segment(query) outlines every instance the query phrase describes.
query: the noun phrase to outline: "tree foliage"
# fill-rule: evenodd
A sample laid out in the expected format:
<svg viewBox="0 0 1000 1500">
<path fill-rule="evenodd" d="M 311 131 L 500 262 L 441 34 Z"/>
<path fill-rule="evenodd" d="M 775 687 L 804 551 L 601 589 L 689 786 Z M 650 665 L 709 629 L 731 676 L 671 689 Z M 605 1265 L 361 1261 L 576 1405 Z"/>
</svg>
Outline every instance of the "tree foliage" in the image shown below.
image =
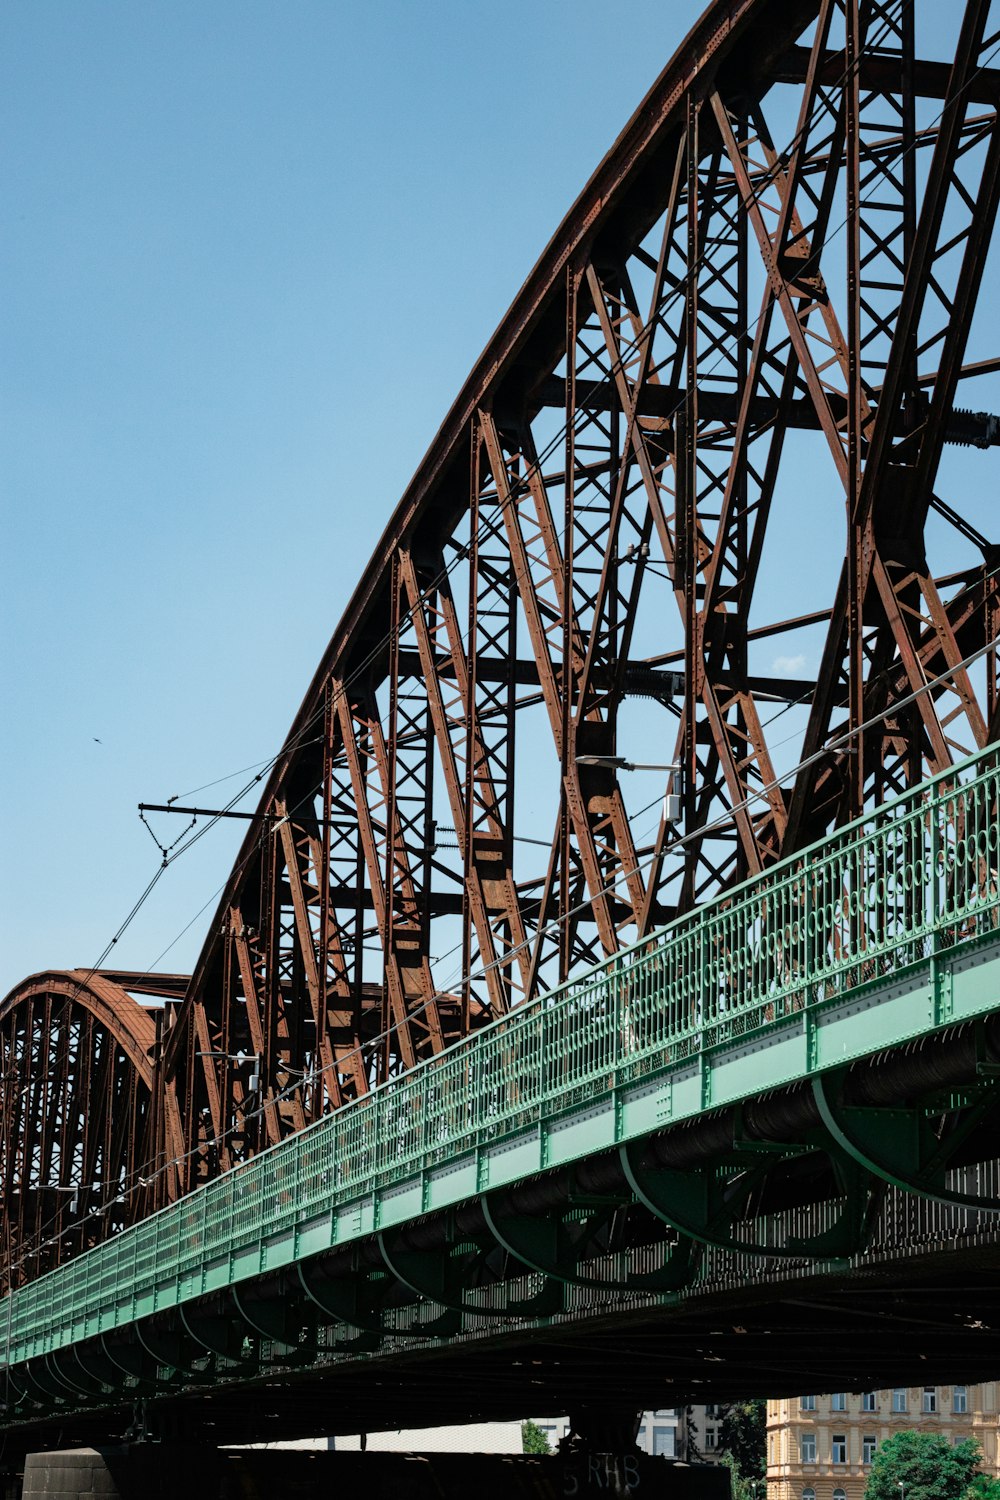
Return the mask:
<svg viewBox="0 0 1000 1500">
<path fill-rule="evenodd" d="M 731 1455 L 733 1462 L 733 1473 L 746 1482 L 764 1478 L 766 1462 L 766 1402 L 763 1398 L 733 1403 L 727 1407 L 719 1428 L 717 1446 L 722 1455 Z M 734 1482 L 734 1497 L 737 1487 Z M 900 1500 L 897 1494 L 893 1500 Z"/>
<path fill-rule="evenodd" d="M 736 1459 L 732 1453 L 726 1452 L 721 1455 L 719 1463 L 729 1469 L 731 1477 L 731 1500 L 754 1500 L 751 1482 L 742 1476 L 739 1471 Z"/>
<path fill-rule="evenodd" d="M 521 1429 L 522 1445 L 522 1451 L 526 1454 L 547 1454 L 551 1452 L 547 1436 L 535 1422 L 530 1419 L 522 1423 Z"/>
<path fill-rule="evenodd" d="M 964 1500 L 1000 1500 L 1000 1480 L 986 1474 L 978 1473 L 974 1477 Z"/>
<path fill-rule="evenodd" d="M 979 1444 L 971 1438 L 953 1446 L 941 1435 L 901 1430 L 880 1445 L 876 1453 L 865 1490 L 865 1500 L 963 1500 L 972 1483 L 982 1456 Z"/>
</svg>

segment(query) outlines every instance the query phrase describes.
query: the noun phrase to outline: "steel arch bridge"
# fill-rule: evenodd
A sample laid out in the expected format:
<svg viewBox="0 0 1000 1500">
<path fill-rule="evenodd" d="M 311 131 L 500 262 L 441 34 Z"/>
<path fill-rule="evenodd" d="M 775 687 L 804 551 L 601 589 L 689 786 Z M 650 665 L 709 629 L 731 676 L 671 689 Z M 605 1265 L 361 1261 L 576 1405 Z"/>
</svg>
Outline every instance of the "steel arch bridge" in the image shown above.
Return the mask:
<svg viewBox="0 0 1000 1500">
<path fill-rule="evenodd" d="M 951 769 L 1000 739 L 1000 560 L 988 501 L 1000 426 L 979 395 L 1000 367 L 987 281 L 1000 181 L 1000 12 L 984 0 L 969 0 L 945 17 L 919 0 L 716 0 L 683 43 L 567 215 L 455 400 L 348 603 L 270 775 L 190 981 L 82 973 L 34 976 L 10 995 L 1 1010 L 4 1238 L 9 1281 L 26 1282 L 405 1073 L 617 953 L 633 956 L 665 926 L 730 899 L 899 797 L 950 784 Z M 992 1031 L 957 1039 L 963 1065 L 941 1065 L 981 1129 L 984 1103 L 975 1090 L 994 1064 Z M 680 821 L 641 809 L 624 773 L 641 748 L 663 763 Z M 894 878 L 910 855 L 895 845 L 886 855 L 873 930 L 893 930 L 925 897 Z M 816 673 L 771 660 L 787 641 L 815 649 Z M 805 587 L 815 608 L 789 615 L 783 606 Z M 957 447 L 976 449 L 979 468 L 950 462 Z M 836 916 L 824 938 L 851 954 Z M 933 1068 L 918 1072 L 920 1097 L 933 1095 Z M 966 838 L 949 812 L 944 843 Z M 993 880 L 985 844 L 979 892 Z"/>
</svg>

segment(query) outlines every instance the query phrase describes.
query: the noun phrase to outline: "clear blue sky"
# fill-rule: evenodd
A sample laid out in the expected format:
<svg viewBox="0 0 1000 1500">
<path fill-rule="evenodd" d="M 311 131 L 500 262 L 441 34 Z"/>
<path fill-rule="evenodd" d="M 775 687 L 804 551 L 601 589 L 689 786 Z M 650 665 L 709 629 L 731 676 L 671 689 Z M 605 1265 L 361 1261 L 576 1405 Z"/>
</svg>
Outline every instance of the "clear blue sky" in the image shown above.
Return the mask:
<svg viewBox="0 0 1000 1500">
<path fill-rule="evenodd" d="M 505 0 L 502 6 L 443 0 L 267 0 L 6 0 L 0 16 L 3 182 L 0 483 L 3 497 L 3 854 L 0 879 L 0 994 L 32 970 L 92 964 L 157 866 L 158 852 L 137 819 L 136 803 L 185 793 L 276 751 L 363 563 L 466 373 L 568 206 L 702 8 L 699 0 Z M 243 829 L 219 827 L 170 870 L 109 963 L 145 969 L 208 901 L 209 905 L 159 967 L 191 966 Z M 238 783 L 199 793 L 211 806 Z"/>
</svg>

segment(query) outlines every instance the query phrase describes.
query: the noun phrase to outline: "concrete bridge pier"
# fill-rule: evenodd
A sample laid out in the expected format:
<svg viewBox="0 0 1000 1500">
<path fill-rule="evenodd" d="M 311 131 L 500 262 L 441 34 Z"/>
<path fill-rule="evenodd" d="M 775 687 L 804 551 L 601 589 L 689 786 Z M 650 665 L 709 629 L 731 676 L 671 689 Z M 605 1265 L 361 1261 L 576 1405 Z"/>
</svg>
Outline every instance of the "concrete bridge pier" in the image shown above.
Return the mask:
<svg viewBox="0 0 1000 1500">
<path fill-rule="evenodd" d="M 43 1452 L 26 1455 L 22 1496 L 37 1500 L 88 1500 L 92 1497 L 121 1497 L 121 1491 L 102 1453 L 93 1449 L 77 1449 L 64 1451 Z"/>
<path fill-rule="evenodd" d="M 640 1493 L 642 1489 L 641 1454 L 635 1446 L 642 1412 L 623 1411 L 595 1404 L 577 1406 L 569 1411 L 570 1433 L 560 1446 L 559 1456 L 563 1469 L 562 1493 L 566 1500 L 596 1492 L 621 1500 Z"/>
</svg>

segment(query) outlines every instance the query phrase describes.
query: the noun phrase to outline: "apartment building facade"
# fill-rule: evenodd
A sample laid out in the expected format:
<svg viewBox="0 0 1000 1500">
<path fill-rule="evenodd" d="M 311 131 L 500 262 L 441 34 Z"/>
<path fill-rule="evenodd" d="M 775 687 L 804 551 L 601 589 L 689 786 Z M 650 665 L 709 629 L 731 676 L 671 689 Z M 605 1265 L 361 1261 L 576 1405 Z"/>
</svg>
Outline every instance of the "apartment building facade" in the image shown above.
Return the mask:
<svg viewBox="0 0 1000 1500">
<path fill-rule="evenodd" d="M 924 1431 L 943 1436 L 952 1444 L 974 1437 L 983 1448 L 983 1471 L 1000 1478 L 998 1382 L 979 1385 L 904 1387 L 861 1393 L 834 1393 L 767 1402 L 767 1500 L 861 1500 L 878 1445 L 900 1430 Z"/>
</svg>

